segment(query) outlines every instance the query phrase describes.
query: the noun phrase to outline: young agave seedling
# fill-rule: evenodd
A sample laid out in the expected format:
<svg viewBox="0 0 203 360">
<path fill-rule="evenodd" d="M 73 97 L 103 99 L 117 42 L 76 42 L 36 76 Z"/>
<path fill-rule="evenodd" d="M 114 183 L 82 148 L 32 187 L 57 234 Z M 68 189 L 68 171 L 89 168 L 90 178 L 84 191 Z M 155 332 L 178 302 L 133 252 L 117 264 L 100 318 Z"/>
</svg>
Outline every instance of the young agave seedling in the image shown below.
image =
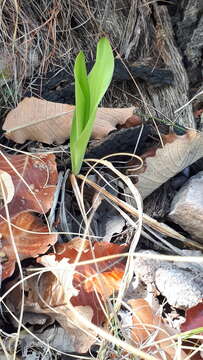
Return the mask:
<svg viewBox="0 0 203 360">
<path fill-rule="evenodd" d="M 81 50 L 76 59 L 74 68 L 75 88 L 75 94 L 76 106 L 72 122 L 70 138 L 70 148 L 72 168 L 72 173 L 77 175 L 80 171 L 87 147 L 92 131 L 95 118 L 98 106 L 105 93 L 108 88 L 112 78 L 114 69 L 114 59 L 111 46 L 107 38 L 101 38 L 97 45 L 96 61 L 90 73 L 87 76 L 87 72 L 84 53 Z"/>
</svg>

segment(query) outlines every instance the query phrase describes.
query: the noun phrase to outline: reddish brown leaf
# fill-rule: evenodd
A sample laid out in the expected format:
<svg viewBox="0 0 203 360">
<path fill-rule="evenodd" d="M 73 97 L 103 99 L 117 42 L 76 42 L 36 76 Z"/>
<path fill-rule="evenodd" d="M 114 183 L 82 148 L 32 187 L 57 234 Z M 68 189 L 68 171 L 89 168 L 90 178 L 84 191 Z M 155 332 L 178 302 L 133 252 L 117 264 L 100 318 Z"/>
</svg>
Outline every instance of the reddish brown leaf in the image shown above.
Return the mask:
<svg viewBox="0 0 203 360">
<path fill-rule="evenodd" d="M 124 273 L 125 265 L 123 260 L 119 257 L 115 259 L 105 260 L 89 264 L 76 266 L 73 278 L 73 287 L 78 290 L 78 295 L 71 298 L 71 303 L 75 306 L 90 306 L 93 310 L 93 322 L 98 325 L 104 320 L 104 315 L 100 305 L 99 301 L 104 301 L 111 295 L 118 290 Z M 78 260 L 79 262 L 86 261 L 90 261 L 94 259 L 98 259 L 106 256 L 110 256 L 124 252 L 127 250 L 127 246 L 101 242 L 96 242 L 92 245 L 89 241 L 85 241 L 83 250 L 79 259 Z M 74 263 L 81 245 L 81 239 L 75 239 L 65 244 L 56 244 L 56 254 L 45 255 L 37 260 L 45 266 L 49 265 L 50 256 L 54 257 L 57 264 L 66 259 L 69 264 Z M 53 272 L 55 274 L 54 269 Z"/>
<path fill-rule="evenodd" d="M 142 120 L 141 120 L 140 116 L 136 115 L 133 115 L 128 118 L 127 119 L 125 123 L 120 125 L 121 124 L 117 125 L 117 129 L 125 128 L 129 128 L 141 125 L 142 124 Z"/>
<path fill-rule="evenodd" d="M 153 337 L 153 341 L 166 340 L 161 342 L 157 345 L 149 346 L 148 351 L 153 354 L 156 359 L 163 359 L 163 351 L 164 353 L 164 358 L 168 360 L 173 360 L 176 356 L 176 349 L 175 344 L 170 337 L 172 334 L 171 330 L 163 324 L 160 318 L 153 311 L 148 302 L 145 299 L 140 298 L 128 300 L 128 302 L 132 308 L 133 312 L 132 320 L 133 326 L 131 332 L 131 336 L 133 341 L 136 346 L 139 346 L 149 340 L 150 344 L 150 337 Z M 181 360 L 186 359 L 186 355 L 182 350 L 181 355 Z"/>
<path fill-rule="evenodd" d="M 47 212 L 50 208 L 52 203 L 55 190 L 55 186 L 57 179 L 57 174 L 55 156 L 51 154 L 36 154 L 35 156 L 27 155 L 6 155 L 0 154 L 0 169 L 10 175 L 14 186 L 15 192 L 13 198 L 8 204 L 9 216 L 11 218 L 24 211 L 35 211 L 40 213 Z M 1 221 L 6 217 L 3 203 L 0 209 Z"/>
<path fill-rule="evenodd" d="M 186 311 L 186 321 L 182 324 L 181 329 L 183 331 L 187 331 L 201 327 L 203 328 L 203 302 L 202 302 L 191 308 Z"/>
<path fill-rule="evenodd" d="M 149 157 L 154 157 L 158 148 L 158 146 L 154 146 L 149 149 L 143 154 L 139 157 L 143 160 L 143 164 L 141 167 L 140 164 L 141 164 L 139 159 L 137 158 L 131 158 L 133 159 L 128 162 L 129 169 L 127 170 L 127 174 L 132 174 L 137 175 L 141 174 L 145 172 L 147 167 L 147 164 L 145 160 Z M 135 176 L 134 183 L 137 183 L 138 179 Z"/>
<path fill-rule="evenodd" d="M 200 110 L 196 110 L 194 113 L 194 116 L 195 118 L 200 117 L 203 112 L 203 109 L 198 109 Z"/>
<path fill-rule="evenodd" d="M 3 193 L 5 193 L 6 202 L 8 207 L 9 219 L 7 219 L 6 212 L 6 207 L 3 200 L 1 201 L 0 208 L 0 230 L 2 241 L 2 253 L 1 257 L 3 262 L 3 278 L 11 276 L 14 270 L 16 258 L 13 246 L 12 237 L 7 222 L 10 221 L 13 235 L 13 239 L 17 248 L 18 254 L 21 260 L 30 257 L 35 257 L 46 252 L 50 245 L 56 242 L 57 236 L 49 234 L 37 234 L 40 233 L 48 233 L 48 227 L 37 217 L 30 212 L 31 211 L 42 213 L 46 213 L 50 208 L 53 200 L 53 196 L 56 188 L 57 174 L 55 156 L 51 154 L 36 154 L 35 156 L 20 154 L 22 155 L 9 155 L 1 153 L 0 157 L 1 181 L 1 199 L 4 199 Z"/>
<path fill-rule="evenodd" d="M 139 298 L 141 299 L 133 299 L 128 301 L 128 302 L 131 306 L 133 310 L 133 315 L 132 320 L 133 324 L 133 328 L 131 332 L 133 341 L 138 344 L 140 343 L 144 343 L 149 336 L 149 333 L 151 333 L 155 330 L 156 322 L 157 322 L 150 306 L 146 300 Z"/>
<path fill-rule="evenodd" d="M 119 289 L 120 282 L 122 278 L 124 270 L 124 263 L 117 259 L 111 259 L 95 263 L 83 265 L 76 268 L 77 272 L 74 276 L 75 284 L 76 288 L 82 284 L 82 286 L 87 293 L 93 292 L 97 291 L 101 296 L 104 299 L 108 298 L 115 291 Z M 100 242 L 96 242 L 92 246 L 90 242 L 86 241 L 84 250 L 83 250 L 79 261 L 87 261 L 117 254 L 121 253 L 126 251 L 126 246 L 122 245 L 123 246 L 109 243 Z M 71 247 L 74 243 L 69 242 L 68 244 L 58 244 L 57 247 L 56 261 L 60 261 L 64 257 L 70 258 L 70 263 L 73 263 L 78 253 L 78 248 Z"/>
<path fill-rule="evenodd" d="M 13 219 L 11 228 L 12 228 L 13 239 L 14 239 L 17 249 L 19 257 L 22 260 L 29 257 L 36 257 L 40 254 L 45 253 L 51 245 L 55 244 L 57 238 L 57 234 L 48 234 L 48 228 L 42 221 L 39 217 L 28 212 L 20 214 Z M 5 259 L 6 260 L 3 265 L 3 279 L 4 279 L 12 275 L 15 267 L 16 258 L 8 225 L 5 221 L 0 224 L 1 237 L 1 241 L 2 247 L 1 252 Z"/>
<path fill-rule="evenodd" d="M 77 312 L 94 324 L 101 326 L 106 319 L 102 306 L 106 309 L 105 301 L 107 297 L 117 291 L 121 282 L 125 267 L 124 261 L 121 255 L 115 259 L 103 260 L 95 264 L 86 264 L 78 266 L 72 266 L 75 260 L 82 243 L 81 239 L 74 239 L 68 243 L 61 245 L 57 245 L 56 254 L 45 255 L 37 260 L 46 267 L 52 267 L 52 272 L 43 272 L 39 278 L 37 277 L 26 280 L 24 284 L 26 292 L 24 308 L 24 312 L 46 313 L 53 320 L 57 320 L 69 335 L 74 351 L 82 353 L 86 352 L 95 341 L 97 335 L 77 317 L 71 310 L 69 300 Z M 85 241 L 79 261 L 90 261 L 105 256 L 110 256 L 116 254 L 121 254 L 126 251 L 127 246 L 105 243 L 96 243 L 92 245 L 89 241 Z M 20 291 L 20 287 L 16 287 L 7 297 L 7 305 L 14 307 L 15 314 L 19 314 L 21 302 Z M 10 286 L 14 285 L 11 282 Z"/>
<path fill-rule="evenodd" d="M 186 321 L 181 325 L 181 329 L 184 333 L 184 331 L 189 331 L 198 328 L 203 328 L 203 302 L 202 302 L 193 307 L 188 309 L 186 312 Z M 201 359 L 200 352 L 198 352 L 194 355 L 191 357 L 190 353 L 192 353 L 192 350 L 188 351 L 188 356 L 190 356 L 191 360 L 199 360 Z M 185 345 L 188 346 L 188 345 L 191 346 L 191 342 L 188 340 L 188 344 L 186 341 Z M 197 342 L 196 346 L 199 347 L 200 345 L 201 344 Z M 203 333 L 199 334 L 202 335 L 202 334 Z M 203 342 L 201 341 L 200 341 L 201 343 Z"/>
</svg>

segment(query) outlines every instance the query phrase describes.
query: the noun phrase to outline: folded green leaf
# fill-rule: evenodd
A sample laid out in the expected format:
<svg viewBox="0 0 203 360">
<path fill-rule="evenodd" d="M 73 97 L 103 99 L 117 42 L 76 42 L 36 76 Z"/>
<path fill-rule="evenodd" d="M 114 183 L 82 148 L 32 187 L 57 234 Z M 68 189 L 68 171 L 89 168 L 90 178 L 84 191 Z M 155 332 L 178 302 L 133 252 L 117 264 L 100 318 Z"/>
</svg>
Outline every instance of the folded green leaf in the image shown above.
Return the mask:
<svg viewBox="0 0 203 360">
<path fill-rule="evenodd" d="M 72 173 L 78 174 L 80 170 L 84 157 L 89 139 L 91 135 L 94 121 L 96 116 L 96 112 L 99 104 L 106 91 L 108 88 L 112 78 L 114 69 L 114 59 L 112 50 L 109 42 L 106 38 L 102 38 L 98 43 L 97 48 L 96 61 L 89 75 L 87 76 L 84 53 L 80 52 L 77 56 L 74 69 L 75 83 L 75 90 L 76 108 L 72 122 L 72 125 L 70 139 L 70 145 L 72 168 Z"/>
<path fill-rule="evenodd" d="M 90 105 L 90 93 L 87 75 L 87 71 L 85 61 L 85 57 L 82 51 L 77 55 L 74 71 L 75 79 L 77 76 L 77 80 L 75 84 L 77 97 L 78 97 L 80 102 L 80 106 L 76 106 L 76 133 L 78 137 L 84 129 L 89 117 Z"/>
</svg>

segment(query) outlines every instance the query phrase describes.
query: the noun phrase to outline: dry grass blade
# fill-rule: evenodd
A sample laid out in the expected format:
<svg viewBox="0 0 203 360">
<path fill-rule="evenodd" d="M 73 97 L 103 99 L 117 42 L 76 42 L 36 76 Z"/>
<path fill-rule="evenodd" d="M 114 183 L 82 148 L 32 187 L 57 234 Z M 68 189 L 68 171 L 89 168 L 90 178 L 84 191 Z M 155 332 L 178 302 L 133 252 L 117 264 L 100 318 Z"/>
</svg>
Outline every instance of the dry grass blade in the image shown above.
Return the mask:
<svg viewBox="0 0 203 360">
<path fill-rule="evenodd" d="M 121 207 L 125 210 L 130 213 L 134 216 L 138 217 L 139 213 L 137 209 L 123 201 L 117 198 L 101 187 L 89 179 L 82 175 L 78 175 L 77 177 L 93 187 L 95 190 L 102 194 L 116 204 Z M 155 230 L 165 235 L 182 241 L 186 241 L 186 238 L 168 226 L 153 219 L 149 216 L 148 215 L 143 213 L 143 223 L 145 223 L 150 226 Z M 92 159 L 93 162 L 96 159 Z M 90 159 L 87 160 L 90 161 Z"/>
<path fill-rule="evenodd" d="M 1 192 L 3 196 L 5 209 L 6 216 L 7 220 L 8 228 L 12 245 L 12 249 L 15 255 L 15 259 L 18 265 L 21 281 L 24 278 L 21 264 L 20 259 L 18 252 L 17 245 L 16 247 L 13 231 L 11 224 L 11 221 L 8 208 L 6 194 L 4 189 L 4 185 L 1 179 L 0 180 Z M 18 344 L 21 328 L 23 316 L 24 308 L 24 282 L 22 282 L 21 301 L 20 313 L 19 318 L 18 327 L 17 331 L 15 345 L 14 343 L 13 360 L 15 360 L 16 359 Z"/>
<path fill-rule="evenodd" d="M 104 159 L 98 160 L 87 159 L 87 161 L 93 161 L 95 165 L 99 163 L 104 165 L 120 178 L 123 183 L 127 186 L 133 197 L 137 205 L 138 210 L 137 211 L 137 215 L 138 219 L 136 225 L 134 226 L 136 230 L 130 246 L 129 253 L 129 257 L 128 257 L 124 275 L 123 280 L 121 284 L 115 307 L 117 311 L 120 307 L 123 296 L 126 289 L 128 287 L 133 276 L 134 267 L 132 259 L 132 256 L 137 246 L 140 236 L 142 228 L 142 217 L 143 211 L 142 204 L 142 200 L 139 193 L 136 188 L 128 177 L 124 175 L 117 169 L 108 161 Z M 89 173 L 94 167 L 94 165 L 92 166 L 84 178 L 82 186 L 83 188 L 86 181 L 87 177 Z M 142 160 L 136 155 L 132 155 L 139 159 L 142 165 Z M 111 205 L 118 205 L 114 200 Z M 119 153 L 115 155 L 123 155 L 123 153 Z M 108 158 L 109 156 L 105 157 Z M 109 199 L 112 200 L 112 198 Z"/>
</svg>

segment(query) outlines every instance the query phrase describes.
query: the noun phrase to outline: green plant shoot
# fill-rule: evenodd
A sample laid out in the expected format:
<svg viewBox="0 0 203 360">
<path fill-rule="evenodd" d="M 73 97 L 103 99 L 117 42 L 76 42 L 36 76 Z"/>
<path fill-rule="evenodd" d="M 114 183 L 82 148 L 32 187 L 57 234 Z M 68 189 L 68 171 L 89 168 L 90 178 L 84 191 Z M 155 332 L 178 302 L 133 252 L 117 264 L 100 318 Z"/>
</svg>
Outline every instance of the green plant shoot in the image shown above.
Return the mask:
<svg viewBox="0 0 203 360">
<path fill-rule="evenodd" d="M 108 88 L 112 78 L 114 69 L 114 59 L 111 46 L 107 38 L 101 38 L 97 44 L 96 61 L 91 71 L 87 76 L 87 72 L 84 53 L 81 51 L 76 58 L 74 69 L 75 87 L 75 99 L 76 105 L 71 127 L 70 140 L 70 147 L 72 170 L 73 174 L 77 175 L 80 171 L 87 147 L 92 131 L 97 109 L 100 102 Z"/>
</svg>

